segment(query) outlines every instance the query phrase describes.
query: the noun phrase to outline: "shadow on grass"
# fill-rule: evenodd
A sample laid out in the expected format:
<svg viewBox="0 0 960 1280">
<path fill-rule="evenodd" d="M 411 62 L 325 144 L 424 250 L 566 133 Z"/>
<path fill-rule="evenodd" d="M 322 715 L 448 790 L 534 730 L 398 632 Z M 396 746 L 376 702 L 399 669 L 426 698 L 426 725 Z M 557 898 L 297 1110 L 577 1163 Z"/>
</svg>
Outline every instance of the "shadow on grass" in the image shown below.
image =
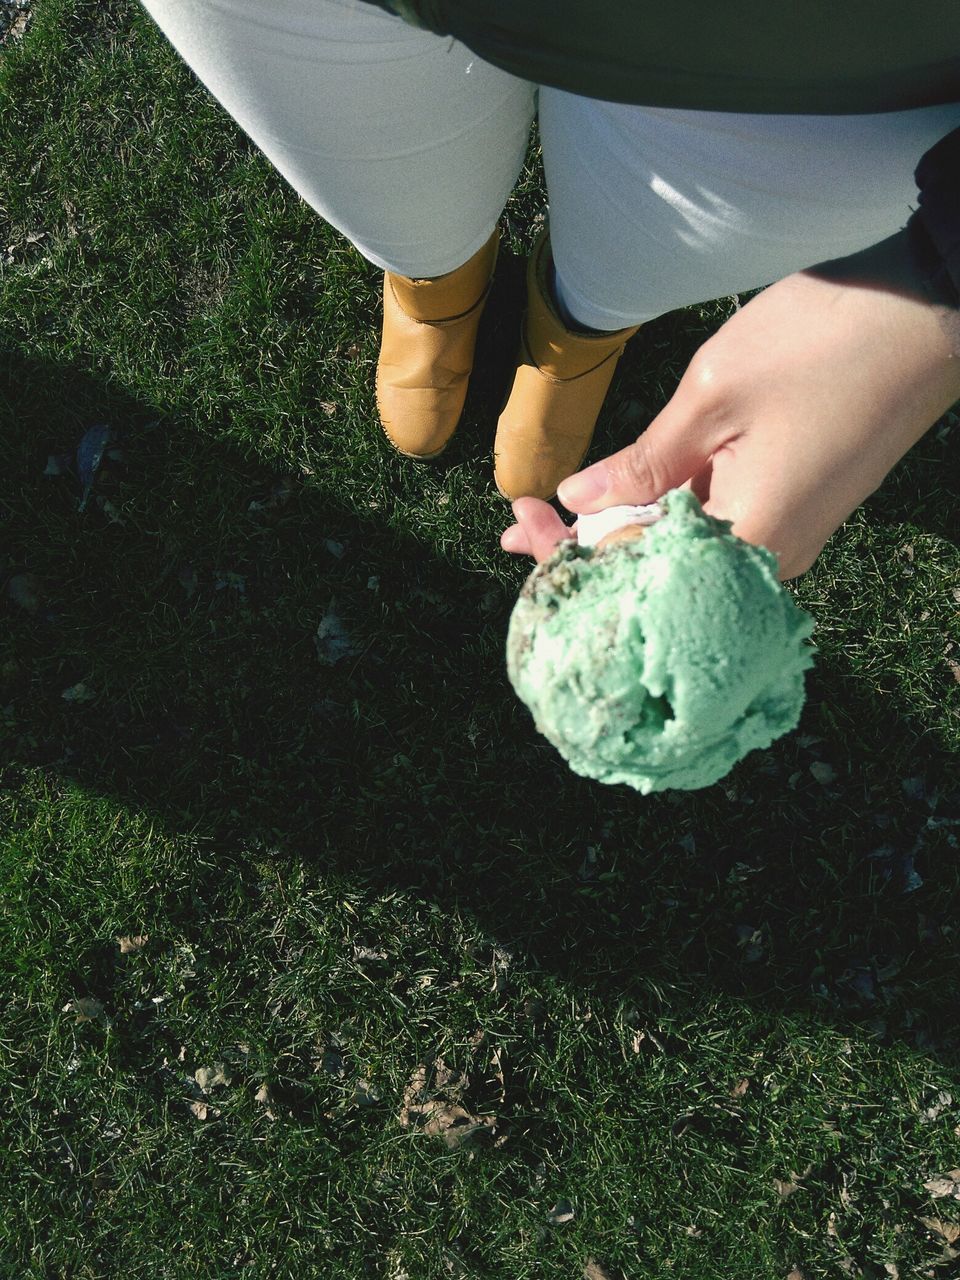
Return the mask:
<svg viewBox="0 0 960 1280">
<path fill-rule="evenodd" d="M 4 513 L 8 551 L 2 702 L 7 704 L 6 781 L 32 765 L 157 815 L 172 833 L 202 832 L 234 874 L 257 881 L 256 861 L 302 859 L 322 874 L 378 890 L 398 889 L 469 912 L 489 936 L 522 952 L 528 963 L 627 1006 L 654 988 L 690 1010 L 705 989 L 747 998 L 772 1019 L 786 1009 L 947 1054 L 958 1043 L 956 985 L 942 976 L 957 954 L 950 914 L 958 879 L 956 761 L 938 734 L 871 689 L 846 658 L 849 635 L 828 646 L 811 677 L 800 729 L 705 791 L 645 797 L 578 778 L 538 734 L 507 683 L 502 648 L 522 565 L 507 582 L 442 561 L 420 540 L 391 528 L 380 510 L 351 510 L 315 476 L 283 476 L 206 436 L 79 373 L 32 364 L 8 355 Z M 44 476 L 45 462 L 99 419 L 123 425 L 123 473 L 100 488 L 114 508 L 77 514 L 77 487 L 69 477 Z M 8 583 L 27 574 L 34 600 L 15 602 Z"/>
</svg>

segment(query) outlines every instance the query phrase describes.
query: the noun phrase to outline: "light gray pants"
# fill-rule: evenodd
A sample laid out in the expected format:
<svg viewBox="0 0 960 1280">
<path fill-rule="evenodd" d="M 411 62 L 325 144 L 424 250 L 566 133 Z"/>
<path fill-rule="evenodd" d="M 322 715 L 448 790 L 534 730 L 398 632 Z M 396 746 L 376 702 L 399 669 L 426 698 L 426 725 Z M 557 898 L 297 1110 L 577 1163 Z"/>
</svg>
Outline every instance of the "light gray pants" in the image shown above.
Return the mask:
<svg viewBox="0 0 960 1280">
<path fill-rule="evenodd" d="M 372 263 L 414 278 L 441 275 L 461 265 L 488 239 L 519 175 L 537 108 L 547 189 L 552 245 L 562 300 L 581 323 L 601 330 L 636 324 L 682 306 L 762 286 L 796 270 L 867 247 L 902 228 L 917 200 L 912 172 L 923 151 L 960 123 L 960 106 L 950 105 L 895 113 L 837 116 L 746 115 L 627 106 L 581 97 L 512 77 L 481 60 L 462 44 L 418 29 L 360 0 L 142 0 L 145 7 L 195 73 L 301 196 Z"/>
</svg>

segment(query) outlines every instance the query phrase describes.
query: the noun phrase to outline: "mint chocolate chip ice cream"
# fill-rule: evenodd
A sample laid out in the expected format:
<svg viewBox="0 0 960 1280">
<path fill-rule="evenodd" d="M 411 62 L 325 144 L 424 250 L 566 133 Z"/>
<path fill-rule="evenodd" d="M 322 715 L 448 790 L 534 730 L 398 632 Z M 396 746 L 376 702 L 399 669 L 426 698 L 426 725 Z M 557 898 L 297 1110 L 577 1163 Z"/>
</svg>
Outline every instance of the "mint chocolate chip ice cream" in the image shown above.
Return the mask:
<svg viewBox="0 0 960 1280">
<path fill-rule="evenodd" d="M 609 783 L 625 783 L 644 794 L 669 788 L 696 789 L 720 780 L 748 751 L 765 746 L 797 726 L 804 699 L 804 672 L 812 665 L 814 648 L 808 641 L 814 620 L 795 604 L 778 579 L 777 559 L 769 550 L 744 542 L 730 532 L 730 523 L 705 515 L 693 493 L 673 489 L 659 501 L 665 514 L 639 536 L 597 548 L 562 542 L 549 560 L 533 569 L 513 610 L 507 637 L 507 669 L 513 687 L 532 712 L 537 729 L 560 751 L 575 772 Z"/>
</svg>

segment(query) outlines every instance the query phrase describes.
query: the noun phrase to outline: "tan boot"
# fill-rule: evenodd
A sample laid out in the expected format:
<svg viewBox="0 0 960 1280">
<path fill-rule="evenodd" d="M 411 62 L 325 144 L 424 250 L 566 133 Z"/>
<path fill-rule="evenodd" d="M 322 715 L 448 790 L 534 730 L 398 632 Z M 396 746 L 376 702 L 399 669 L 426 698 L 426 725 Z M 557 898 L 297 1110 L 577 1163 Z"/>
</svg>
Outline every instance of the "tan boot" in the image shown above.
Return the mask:
<svg viewBox="0 0 960 1280">
<path fill-rule="evenodd" d="M 527 310 L 523 320 L 518 365 L 510 395 L 500 415 L 494 448 L 496 485 L 501 495 L 511 500 L 524 495 L 552 499 L 560 482 L 579 468 L 589 448 L 599 413 L 625 342 L 638 330 L 639 325 L 595 336 L 570 332 L 558 315 L 549 294 L 548 275 L 551 258 L 549 235 L 545 228 L 533 247 L 527 267 Z"/>
<path fill-rule="evenodd" d="M 490 288 L 499 245 L 498 227 L 484 246 L 460 268 L 439 278 L 418 280 L 386 272 L 384 276 L 382 341 L 376 376 L 376 398 L 382 426 L 390 442 L 405 456 L 421 459 L 437 457 L 455 432 L 464 404 L 481 314 Z"/>
</svg>

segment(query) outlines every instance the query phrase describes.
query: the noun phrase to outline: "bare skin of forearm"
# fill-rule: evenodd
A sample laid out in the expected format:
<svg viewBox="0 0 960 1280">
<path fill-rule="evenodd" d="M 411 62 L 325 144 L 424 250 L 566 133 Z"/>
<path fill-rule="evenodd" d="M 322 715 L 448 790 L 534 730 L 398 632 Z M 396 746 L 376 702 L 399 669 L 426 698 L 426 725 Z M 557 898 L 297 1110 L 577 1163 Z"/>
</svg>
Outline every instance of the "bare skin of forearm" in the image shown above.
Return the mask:
<svg viewBox="0 0 960 1280">
<path fill-rule="evenodd" d="M 902 325 L 905 331 L 924 332 L 929 342 L 928 380 L 918 369 L 918 382 L 925 382 L 929 408 L 917 409 L 929 426 L 960 397 L 960 309 L 929 296 L 907 233 L 903 231 L 855 255 L 819 266 L 801 274 L 825 281 L 833 281 L 840 287 L 874 291 L 887 297 L 878 299 L 880 307 L 889 309 L 889 323 L 893 332 Z M 913 385 L 902 390 L 913 398 L 923 390 Z M 896 367 L 891 370 L 895 381 Z M 917 438 L 927 429 L 922 427 Z"/>
</svg>

